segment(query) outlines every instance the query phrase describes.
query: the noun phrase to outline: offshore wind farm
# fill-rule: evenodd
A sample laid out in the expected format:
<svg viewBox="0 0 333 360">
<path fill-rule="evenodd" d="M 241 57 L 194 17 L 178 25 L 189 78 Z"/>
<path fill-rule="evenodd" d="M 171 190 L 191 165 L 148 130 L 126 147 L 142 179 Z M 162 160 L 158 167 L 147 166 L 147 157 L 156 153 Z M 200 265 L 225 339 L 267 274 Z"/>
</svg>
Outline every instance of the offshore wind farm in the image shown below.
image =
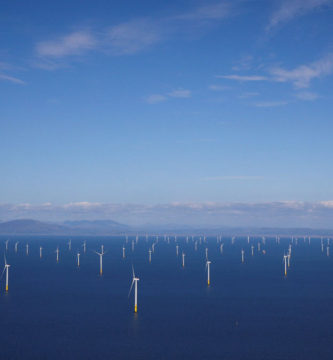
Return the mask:
<svg viewBox="0 0 333 360">
<path fill-rule="evenodd" d="M 5 253 L 3 273 L 0 282 L 0 303 L 3 327 L 7 329 L 1 339 L 3 358 L 45 358 L 52 359 L 76 357 L 89 358 L 119 358 L 174 359 L 189 358 L 193 359 L 214 358 L 247 359 L 260 358 L 275 359 L 280 358 L 325 359 L 330 357 L 329 331 L 332 319 L 327 312 L 331 305 L 333 260 L 326 251 L 329 246 L 330 237 L 290 236 L 203 236 L 184 236 L 171 234 L 121 235 L 106 237 L 73 237 L 69 248 L 67 237 L 37 237 L 21 236 L 17 239 L 0 239 L 1 250 Z M 145 256 L 154 243 L 154 258 Z M 8 273 L 11 265 L 11 284 L 8 288 Z M 87 252 L 77 257 L 85 243 Z M 29 244 L 30 252 L 26 253 L 24 244 Z M 43 258 L 39 255 L 43 247 Z"/>
<path fill-rule="evenodd" d="M 332 137 L 333 131 L 333 0 L 178 0 L 174 1 L 130 0 L 92 0 L 22 1 L 1 1 L 0 25 L 0 360 L 106 359 L 127 360 L 331 360 L 333 352 L 333 254 L 331 250 L 333 235 Z"/>
</svg>

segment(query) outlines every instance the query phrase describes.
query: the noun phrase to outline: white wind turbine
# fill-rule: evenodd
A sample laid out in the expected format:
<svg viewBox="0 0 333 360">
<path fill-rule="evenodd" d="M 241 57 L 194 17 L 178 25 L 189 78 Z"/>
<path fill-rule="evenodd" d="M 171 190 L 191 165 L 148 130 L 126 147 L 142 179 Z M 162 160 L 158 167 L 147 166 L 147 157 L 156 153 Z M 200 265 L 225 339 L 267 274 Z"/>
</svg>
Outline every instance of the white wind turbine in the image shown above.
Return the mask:
<svg viewBox="0 0 333 360">
<path fill-rule="evenodd" d="M 255 246 L 251 245 L 251 251 L 253 257 L 254 255 L 254 247 Z"/>
<path fill-rule="evenodd" d="M 287 256 L 288 258 L 288 269 L 290 266 L 291 252 L 292 248 L 290 243 Z"/>
<path fill-rule="evenodd" d="M 7 252 L 8 250 L 8 245 L 9 241 L 8 238 L 5 242 L 5 248 Z"/>
<path fill-rule="evenodd" d="M 122 256 L 124 260 L 125 257 L 125 246 L 123 245 L 122 252 Z"/>
<path fill-rule="evenodd" d="M 5 255 L 4 257 L 5 265 L 1 276 L 1 278 L 6 270 L 6 292 L 8 292 L 9 278 L 9 269 L 10 265 L 8 264 L 7 263 Z"/>
<path fill-rule="evenodd" d="M 176 248 L 176 254 L 178 257 L 179 253 L 179 246 L 177 243 Z"/>
<path fill-rule="evenodd" d="M 208 248 L 205 248 L 205 252 L 206 260 L 208 260 Z"/>
<path fill-rule="evenodd" d="M 78 251 L 77 256 L 77 266 L 80 267 L 80 254 Z"/>
<path fill-rule="evenodd" d="M 86 253 L 86 241 L 84 241 L 82 247 L 83 245 L 83 252 Z"/>
<path fill-rule="evenodd" d="M 287 276 L 287 262 L 288 256 L 284 254 L 283 258 L 284 264 L 284 275 Z"/>
<path fill-rule="evenodd" d="M 243 264 L 244 262 L 244 249 L 242 249 L 241 252 L 241 260 Z"/>
<path fill-rule="evenodd" d="M 223 251 L 224 243 L 221 243 L 220 246 L 220 252 L 222 255 Z"/>
<path fill-rule="evenodd" d="M 210 285 L 210 267 L 211 261 L 207 260 L 206 262 L 207 276 L 207 284 Z"/>
<path fill-rule="evenodd" d="M 59 261 L 59 249 L 58 246 L 55 252 L 56 252 L 56 260 L 58 264 Z"/>
<path fill-rule="evenodd" d="M 287 259 L 288 269 L 290 266 L 290 261 L 291 255 L 289 252 L 287 255 Z"/>
<path fill-rule="evenodd" d="M 95 251 L 96 254 L 99 255 L 100 259 L 100 276 L 102 276 L 103 272 L 103 255 L 106 253 L 102 252 L 100 253 Z"/>
<path fill-rule="evenodd" d="M 71 251 L 71 238 L 68 243 L 68 250 Z"/>
<path fill-rule="evenodd" d="M 43 249 L 41 245 L 39 251 L 40 258 L 42 258 L 42 249 Z"/>
<path fill-rule="evenodd" d="M 18 246 L 19 242 L 18 240 L 15 244 L 15 252 L 16 254 L 18 250 Z"/>
<path fill-rule="evenodd" d="M 133 276 L 132 281 L 129 292 L 128 297 L 129 297 L 133 287 L 133 283 L 135 285 L 134 290 L 134 312 L 137 313 L 138 306 L 137 305 L 137 283 L 139 280 L 140 279 L 135 276 L 134 268 L 132 265 L 132 270 Z"/>
<path fill-rule="evenodd" d="M 29 245 L 27 242 L 26 247 L 26 255 L 29 255 Z"/>
<path fill-rule="evenodd" d="M 151 263 L 151 257 L 152 251 L 150 248 L 148 252 L 149 252 L 149 263 Z"/>
<path fill-rule="evenodd" d="M 182 256 L 182 267 L 185 267 L 185 254 L 183 251 Z"/>
</svg>

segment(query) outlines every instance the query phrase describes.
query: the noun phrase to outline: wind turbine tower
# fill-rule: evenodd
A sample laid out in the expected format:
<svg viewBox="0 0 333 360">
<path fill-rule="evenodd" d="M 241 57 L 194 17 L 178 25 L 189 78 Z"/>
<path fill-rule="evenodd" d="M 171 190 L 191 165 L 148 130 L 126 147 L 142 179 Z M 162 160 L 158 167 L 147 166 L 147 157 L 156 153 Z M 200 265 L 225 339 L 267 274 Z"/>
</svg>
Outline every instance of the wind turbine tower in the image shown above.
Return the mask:
<svg viewBox="0 0 333 360">
<path fill-rule="evenodd" d="M 128 296 L 129 297 L 134 283 L 134 312 L 137 313 L 138 309 L 138 300 L 137 302 L 138 296 L 137 297 L 138 290 L 137 283 L 139 280 L 140 279 L 136 277 L 135 274 L 133 266 L 132 267 L 133 276 L 131 285 Z"/>
<path fill-rule="evenodd" d="M 95 251 L 96 254 L 99 255 L 100 259 L 100 276 L 102 276 L 103 272 L 103 258 L 104 252 L 102 252 L 100 253 Z"/>
<path fill-rule="evenodd" d="M 5 262 L 5 266 L 3 272 L 3 274 L 5 270 L 6 272 L 6 292 L 8 292 L 9 276 L 9 269 L 10 265 L 8 263 L 7 265 L 6 257 L 4 257 Z"/>
<path fill-rule="evenodd" d="M 207 284 L 210 285 L 210 267 L 211 261 L 208 261 L 207 259 L 206 263 L 207 273 Z"/>
<path fill-rule="evenodd" d="M 287 276 L 287 260 L 288 256 L 286 255 L 283 256 L 284 264 L 284 275 Z"/>
</svg>

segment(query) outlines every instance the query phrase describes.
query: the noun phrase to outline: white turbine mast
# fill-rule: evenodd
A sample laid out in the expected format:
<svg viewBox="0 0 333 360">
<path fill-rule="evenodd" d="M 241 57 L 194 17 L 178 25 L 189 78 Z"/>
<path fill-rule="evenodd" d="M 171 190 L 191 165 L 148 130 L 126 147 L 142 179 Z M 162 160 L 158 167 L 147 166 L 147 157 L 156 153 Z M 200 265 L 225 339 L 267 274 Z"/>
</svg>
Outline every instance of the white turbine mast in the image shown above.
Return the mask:
<svg viewBox="0 0 333 360">
<path fill-rule="evenodd" d="M 132 281 L 129 292 L 128 297 L 130 296 L 133 286 L 134 284 L 134 312 L 137 313 L 138 309 L 138 289 L 137 284 L 140 279 L 139 278 L 135 276 L 134 268 L 132 265 L 132 272 L 133 276 Z"/>
</svg>

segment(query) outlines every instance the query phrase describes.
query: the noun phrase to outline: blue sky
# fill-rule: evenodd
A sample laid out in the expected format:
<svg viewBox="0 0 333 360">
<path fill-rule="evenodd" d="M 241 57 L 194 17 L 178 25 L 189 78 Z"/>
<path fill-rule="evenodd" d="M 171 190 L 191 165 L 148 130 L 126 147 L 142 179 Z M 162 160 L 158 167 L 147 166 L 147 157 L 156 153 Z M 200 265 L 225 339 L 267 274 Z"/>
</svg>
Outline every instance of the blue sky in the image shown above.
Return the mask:
<svg viewBox="0 0 333 360">
<path fill-rule="evenodd" d="M 0 18 L 0 132 L 1 172 L 0 203 L 6 206 L 29 204 L 38 208 L 46 203 L 58 208 L 67 204 L 91 204 L 92 208 L 97 204 L 139 204 L 143 207 L 161 204 L 201 204 L 199 208 L 207 212 L 203 204 L 290 204 L 324 204 L 327 209 L 333 198 L 331 158 L 333 61 L 333 0 L 211 1 L 179 1 L 169 2 L 144 1 L 103 1 L 36 1 L 24 2 L 14 1 L 3 3 Z M 123 214 L 117 219 L 125 221 L 127 217 Z M 264 218 L 257 216 L 258 224 Z M 246 213 L 242 219 L 248 221 Z"/>
</svg>

